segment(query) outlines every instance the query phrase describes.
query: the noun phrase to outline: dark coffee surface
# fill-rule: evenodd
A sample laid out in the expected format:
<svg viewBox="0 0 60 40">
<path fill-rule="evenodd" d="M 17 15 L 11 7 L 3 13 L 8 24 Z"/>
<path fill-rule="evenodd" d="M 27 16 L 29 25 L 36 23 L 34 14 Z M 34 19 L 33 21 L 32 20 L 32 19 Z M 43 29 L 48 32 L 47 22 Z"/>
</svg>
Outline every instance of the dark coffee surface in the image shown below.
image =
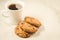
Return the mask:
<svg viewBox="0 0 60 40">
<path fill-rule="evenodd" d="M 11 6 L 10 4 L 8 8 L 11 10 L 18 10 L 18 7 L 17 9 L 15 4 L 11 4 Z"/>
</svg>

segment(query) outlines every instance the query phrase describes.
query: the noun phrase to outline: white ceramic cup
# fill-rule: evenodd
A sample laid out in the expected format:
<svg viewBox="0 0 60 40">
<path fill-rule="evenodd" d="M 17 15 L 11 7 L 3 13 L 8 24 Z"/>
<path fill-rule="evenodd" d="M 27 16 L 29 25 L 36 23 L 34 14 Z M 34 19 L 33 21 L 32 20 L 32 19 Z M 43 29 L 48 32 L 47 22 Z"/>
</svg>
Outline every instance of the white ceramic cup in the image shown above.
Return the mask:
<svg viewBox="0 0 60 40">
<path fill-rule="evenodd" d="M 3 10 L 2 9 L 2 13 L 1 11 L 3 17 L 4 18 L 2 18 L 5 23 L 10 24 L 18 24 L 21 20 L 21 16 L 23 8 L 24 7 L 22 2 L 11 2 L 9 3 L 10 2 L 6 3 L 5 8 L 7 9 Z M 14 4 L 16 6 L 17 10 L 15 10 L 9 9 L 9 6 Z"/>
</svg>

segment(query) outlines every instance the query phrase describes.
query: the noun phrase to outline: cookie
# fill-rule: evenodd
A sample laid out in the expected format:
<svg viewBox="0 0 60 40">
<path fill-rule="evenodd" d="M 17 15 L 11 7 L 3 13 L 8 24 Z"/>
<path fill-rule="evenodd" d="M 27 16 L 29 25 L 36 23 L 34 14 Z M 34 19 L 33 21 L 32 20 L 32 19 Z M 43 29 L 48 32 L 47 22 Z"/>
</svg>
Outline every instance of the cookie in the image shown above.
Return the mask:
<svg viewBox="0 0 60 40">
<path fill-rule="evenodd" d="M 20 22 L 19 25 L 25 32 L 31 33 L 35 33 L 38 29 L 34 26 L 26 22 Z"/>
<path fill-rule="evenodd" d="M 19 37 L 26 38 L 30 37 L 30 36 L 36 32 L 41 25 L 41 22 L 38 20 L 32 17 L 25 17 L 23 22 L 22 20 L 15 29 L 15 34 L 19 36 Z"/>
<path fill-rule="evenodd" d="M 38 20 L 32 17 L 28 17 L 28 16 L 24 18 L 24 21 L 31 24 L 32 25 L 36 26 L 37 27 L 41 26 L 41 22 Z"/>
<path fill-rule="evenodd" d="M 19 27 L 19 26 L 15 28 L 15 34 L 19 36 L 19 37 L 26 38 L 30 36 L 32 34 L 29 34 L 24 31 Z"/>
</svg>

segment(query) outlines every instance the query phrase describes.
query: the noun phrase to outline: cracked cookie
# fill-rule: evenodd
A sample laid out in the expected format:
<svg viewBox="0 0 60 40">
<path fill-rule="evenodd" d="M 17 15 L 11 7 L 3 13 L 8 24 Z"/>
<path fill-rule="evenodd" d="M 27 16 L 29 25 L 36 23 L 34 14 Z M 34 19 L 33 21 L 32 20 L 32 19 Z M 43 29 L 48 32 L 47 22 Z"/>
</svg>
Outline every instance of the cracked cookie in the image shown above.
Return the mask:
<svg viewBox="0 0 60 40">
<path fill-rule="evenodd" d="M 26 38 L 30 37 L 30 36 L 36 32 L 41 25 L 41 22 L 38 20 L 32 17 L 26 17 L 25 16 L 24 21 L 20 21 L 22 22 L 18 23 L 18 25 L 15 29 L 16 36 L 17 34 L 19 37 Z"/>
<path fill-rule="evenodd" d="M 20 22 L 19 25 L 25 32 L 31 33 L 35 33 L 37 30 L 38 29 L 34 26 L 26 22 Z"/>
<path fill-rule="evenodd" d="M 24 21 L 31 24 L 32 25 L 37 26 L 35 27 L 40 27 L 41 26 L 41 22 L 38 20 L 32 17 L 28 17 L 28 16 L 24 18 Z"/>
<path fill-rule="evenodd" d="M 32 34 L 29 34 L 24 31 L 18 26 L 15 28 L 15 34 L 19 36 L 19 37 L 26 38 L 30 36 Z"/>
</svg>

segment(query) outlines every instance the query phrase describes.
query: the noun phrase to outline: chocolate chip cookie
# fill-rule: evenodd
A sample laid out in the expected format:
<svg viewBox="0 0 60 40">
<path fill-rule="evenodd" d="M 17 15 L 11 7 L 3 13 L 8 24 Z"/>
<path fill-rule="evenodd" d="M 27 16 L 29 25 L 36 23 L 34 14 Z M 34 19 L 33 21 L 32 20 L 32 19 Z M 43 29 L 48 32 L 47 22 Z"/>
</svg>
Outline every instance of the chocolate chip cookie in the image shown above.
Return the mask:
<svg viewBox="0 0 60 40">
<path fill-rule="evenodd" d="M 32 25 L 37 26 L 35 27 L 40 27 L 41 26 L 41 22 L 38 20 L 32 17 L 28 17 L 28 16 L 24 18 L 24 21 L 31 24 Z"/>
<path fill-rule="evenodd" d="M 30 36 L 32 34 L 29 34 L 24 31 L 18 26 L 15 28 L 15 34 L 19 36 L 19 37 L 26 38 Z"/>
<path fill-rule="evenodd" d="M 36 32 L 41 25 L 41 22 L 38 20 L 32 17 L 25 17 L 23 22 L 22 20 L 19 24 L 18 22 L 18 25 L 15 29 L 15 31 L 16 35 L 21 36 L 19 37 L 25 38 L 29 37 Z"/>
<path fill-rule="evenodd" d="M 34 26 L 26 22 L 20 22 L 19 25 L 23 30 L 24 31 L 30 33 L 35 33 L 37 30 L 38 29 Z"/>
</svg>

